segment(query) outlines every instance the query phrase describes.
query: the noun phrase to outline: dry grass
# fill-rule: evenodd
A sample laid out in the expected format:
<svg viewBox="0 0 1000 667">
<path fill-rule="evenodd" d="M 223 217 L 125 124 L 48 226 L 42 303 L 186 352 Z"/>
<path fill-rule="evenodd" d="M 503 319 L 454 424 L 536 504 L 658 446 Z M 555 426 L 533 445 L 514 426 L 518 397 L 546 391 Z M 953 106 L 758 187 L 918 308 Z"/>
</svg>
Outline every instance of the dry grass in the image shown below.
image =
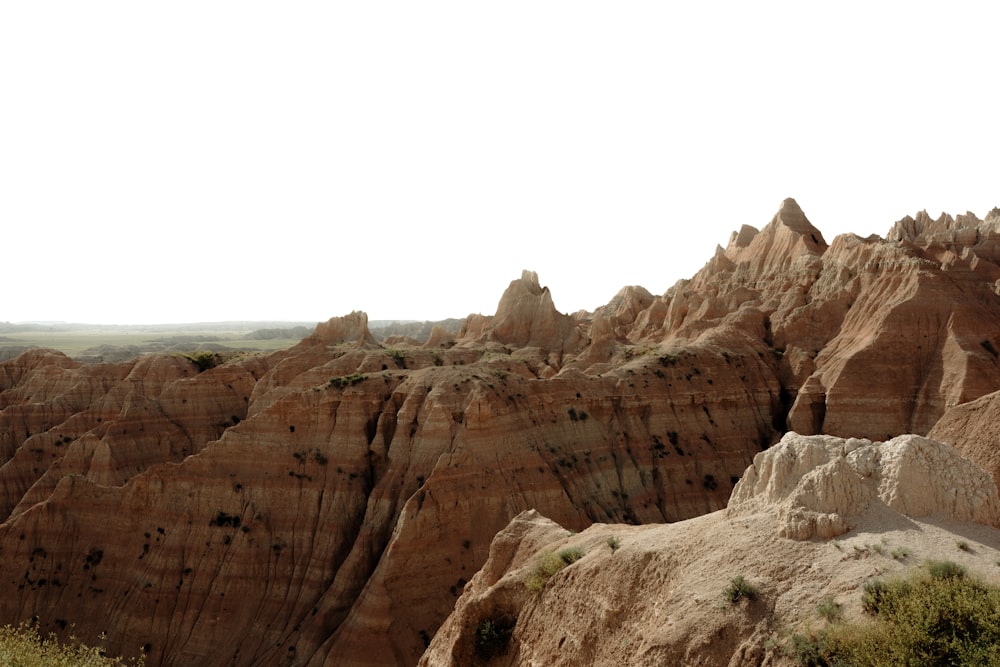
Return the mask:
<svg viewBox="0 0 1000 667">
<path fill-rule="evenodd" d="M 0 664 L 21 667 L 123 667 L 129 665 L 141 667 L 145 664 L 143 657 L 126 660 L 120 657 L 108 657 L 102 648 L 73 643 L 69 644 L 62 644 L 54 634 L 44 638 L 39 634 L 37 626 L 29 623 L 23 623 L 15 627 L 8 625 L 0 627 Z"/>
</svg>

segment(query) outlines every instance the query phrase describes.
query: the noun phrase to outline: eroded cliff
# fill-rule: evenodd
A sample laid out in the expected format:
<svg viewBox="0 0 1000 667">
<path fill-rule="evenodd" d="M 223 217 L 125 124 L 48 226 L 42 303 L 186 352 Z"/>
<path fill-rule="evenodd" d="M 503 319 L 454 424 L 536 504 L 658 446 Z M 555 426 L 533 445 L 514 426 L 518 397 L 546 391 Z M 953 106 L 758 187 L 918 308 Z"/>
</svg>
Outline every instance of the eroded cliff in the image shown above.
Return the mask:
<svg viewBox="0 0 1000 667">
<path fill-rule="evenodd" d="M 456 333 L 437 327 L 422 344 L 374 341 L 363 312 L 330 319 L 294 348 L 268 355 L 241 358 L 204 370 L 183 356 L 153 355 L 118 364 L 79 364 L 57 353 L 34 351 L 0 364 L 0 586 L 0 622 L 39 616 L 46 631 L 68 627 L 85 639 L 106 630 L 110 650 L 127 654 L 144 645 L 150 664 L 415 664 L 465 586 L 488 557 L 492 537 L 520 512 L 535 509 L 573 531 L 592 525 L 676 522 L 723 509 L 743 471 L 786 430 L 874 438 L 928 430 L 947 409 L 1000 388 L 995 217 L 900 221 L 887 240 L 842 235 L 828 244 L 791 199 L 761 231 L 744 225 L 696 276 L 658 297 L 631 286 L 593 313 L 562 314 L 532 271 L 509 284 L 492 316 L 470 315 Z"/>
</svg>

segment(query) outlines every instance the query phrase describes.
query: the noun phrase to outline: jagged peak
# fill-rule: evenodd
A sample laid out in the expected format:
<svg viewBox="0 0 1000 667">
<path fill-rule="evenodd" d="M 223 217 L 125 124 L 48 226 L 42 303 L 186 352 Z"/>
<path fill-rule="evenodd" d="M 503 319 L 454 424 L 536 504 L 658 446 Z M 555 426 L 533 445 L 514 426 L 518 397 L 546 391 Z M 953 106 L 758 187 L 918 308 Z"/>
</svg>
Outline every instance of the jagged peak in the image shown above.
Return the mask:
<svg viewBox="0 0 1000 667">
<path fill-rule="evenodd" d="M 535 272 L 524 270 L 521 278 L 512 281 L 502 296 L 492 319 L 493 334 L 499 341 L 520 346 L 530 345 L 544 348 L 561 350 L 576 346 L 580 338 L 572 318 L 559 312 L 556 308 L 548 287 L 542 287 Z"/>
<path fill-rule="evenodd" d="M 925 210 L 921 210 L 914 216 L 907 215 L 894 223 L 886 236 L 886 240 L 893 242 L 909 242 L 926 247 L 933 244 L 943 244 L 972 245 L 980 240 L 981 232 L 990 232 L 1000 218 L 1000 209 L 995 208 L 987 214 L 985 220 L 980 220 L 977 215 L 970 211 L 956 216 L 943 212 L 937 219 L 933 219 Z"/>
<path fill-rule="evenodd" d="M 540 284 L 537 272 L 525 269 L 526 270 L 522 270 L 521 278 L 518 280 L 512 281 L 511 286 L 513 287 L 514 283 L 519 282 L 523 284 L 531 292 L 537 294 L 548 288 L 542 288 Z"/>
<path fill-rule="evenodd" d="M 326 344 L 332 344 L 352 342 L 360 345 L 369 344 L 376 345 L 377 343 L 368 328 L 368 318 L 367 313 L 360 311 L 353 311 L 349 314 L 341 317 L 330 318 L 327 322 L 318 324 L 310 339 L 316 340 Z"/>
<path fill-rule="evenodd" d="M 751 225 L 743 224 L 739 231 L 733 231 L 728 244 L 729 247 L 740 248 L 747 247 L 758 234 L 759 230 Z"/>
<path fill-rule="evenodd" d="M 821 233 L 808 219 L 796 201 L 792 198 L 786 198 L 772 220 L 771 225 L 781 225 L 800 235 L 808 240 L 812 240 L 812 245 L 826 249 L 827 245 Z"/>
</svg>

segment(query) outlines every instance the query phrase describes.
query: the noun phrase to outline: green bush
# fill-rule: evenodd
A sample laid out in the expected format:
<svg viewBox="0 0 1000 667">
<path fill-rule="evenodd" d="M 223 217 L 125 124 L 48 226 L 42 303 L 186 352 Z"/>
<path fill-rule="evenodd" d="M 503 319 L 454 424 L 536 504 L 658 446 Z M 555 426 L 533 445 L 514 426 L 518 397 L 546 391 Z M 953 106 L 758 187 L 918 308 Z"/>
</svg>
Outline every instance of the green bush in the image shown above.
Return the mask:
<svg viewBox="0 0 1000 667">
<path fill-rule="evenodd" d="M 907 579 L 871 582 L 864 587 L 863 606 L 874 618 L 865 623 L 831 625 L 818 634 L 794 635 L 786 651 L 802 665 L 850 665 L 854 666 L 909 665 L 1000 665 L 1000 589 L 987 586 L 968 576 L 962 568 L 946 561 L 941 564 L 944 575 L 929 566 L 927 573 L 918 573 Z"/>
<path fill-rule="evenodd" d="M 356 384 L 364 381 L 367 377 L 365 374 L 355 373 L 350 375 L 333 378 L 329 381 L 329 386 L 332 387 L 342 388 Z"/>
<path fill-rule="evenodd" d="M 820 601 L 817 607 L 818 614 L 827 621 L 832 623 L 838 621 L 842 616 L 842 611 L 840 605 L 831 596 Z"/>
<path fill-rule="evenodd" d="M 927 562 L 927 566 L 930 576 L 935 579 L 940 579 L 963 578 L 967 574 L 965 568 L 952 561 L 940 561 L 932 560 Z"/>
<path fill-rule="evenodd" d="M 742 599 L 752 600 L 756 599 L 758 593 L 757 589 L 746 580 L 742 574 L 732 578 L 729 583 L 723 591 L 723 598 L 733 604 L 737 603 Z"/>
<path fill-rule="evenodd" d="M 489 660 L 495 656 L 505 654 L 515 625 L 515 621 L 507 618 L 489 619 L 481 621 L 477 627 L 475 639 L 475 650 L 477 657 L 485 661 Z"/>
<path fill-rule="evenodd" d="M 583 557 L 584 551 L 577 547 L 564 549 L 557 553 L 549 552 L 543 553 L 525 582 L 525 587 L 534 592 L 538 592 L 543 589 L 549 578 L 567 566 Z"/>
<path fill-rule="evenodd" d="M 214 352 L 207 350 L 200 350 L 189 354 L 181 355 L 194 363 L 197 366 L 199 373 L 214 367 L 218 364 L 218 360 L 217 356 Z"/>
<path fill-rule="evenodd" d="M 9 625 L 0 627 L 0 665 L 22 667 L 122 667 L 128 665 L 141 666 L 145 664 L 143 657 L 127 660 L 120 657 L 107 657 L 102 648 L 71 644 L 62 644 L 54 634 L 43 638 L 39 633 L 37 625 L 24 622 L 16 627 Z"/>
<path fill-rule="evenodd" d="M 559 558 L 567 565 L 571 564 L 583 557 L 584 551 L 578 547 L 573 547 L 571 548 L 563 549 L 558 554 Z"/>
</svg>

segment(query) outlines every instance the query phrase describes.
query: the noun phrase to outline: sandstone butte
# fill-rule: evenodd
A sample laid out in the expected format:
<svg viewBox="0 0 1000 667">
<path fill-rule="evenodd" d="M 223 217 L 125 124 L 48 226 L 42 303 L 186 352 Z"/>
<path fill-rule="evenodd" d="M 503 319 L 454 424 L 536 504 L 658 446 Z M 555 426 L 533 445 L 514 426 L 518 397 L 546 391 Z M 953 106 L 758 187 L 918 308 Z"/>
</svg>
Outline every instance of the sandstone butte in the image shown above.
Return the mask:
<svg viewBox="0 0 1000 667">
<path fill-rule="evenodd" d="M 233 360 L 203 371 L 182 356 L 152 355 L 116 364 L 82 364 L 53 351 L 33 350 L 0 364 L 0 623 L 37 617 L 43 629 L 91 641 L 105 631 L 108 651 L 129 655 L 145 650 L 149 665 L 415 665 L 463 594 L 458 613 L 494 585 L 490 576 L 517 564 L 492 562 L 494 551 L 533 534 L 518 554 L 573 530 L 600 540 L 606 533 L 643 541 L 642 561 L 699 553 L 697 544 L 729 545 L 717 534 L 774 515 L 759 535 L 758 554 L 815 547 L 865 514 L 747 494 L 760 455 L 789 431 L 879 441 L 932 430 L 996 477 L 999 473 L 993 450 L 970 431 L 990 407 L 971 407 L 1000 389 L 1000 214 L 903 218 L 884 238 L 840 235 L 829 245 L 790 198 L 762 230 L 743 225 L 696 275 L 658 296 L 630 286 L 592 313 L 562 314 L 532 271 L 511 282 L 492 316 L 470 315 L 456 332 L 435 328 L 423 344 L 375 341 L 361 312 L 333 318 L 292 349 Z M 439 665 L 449 640 L 461 650 L 463 631 L 452 621 L 424 659 Z M 648 610 L 656 601 L 629 582 L 623 592 Z M 520 656 L 532 642 L 547 651 L 548 637 L 519 635 Z M 686 634 L 675 645 L 698 652 Z"/>
</svg>

